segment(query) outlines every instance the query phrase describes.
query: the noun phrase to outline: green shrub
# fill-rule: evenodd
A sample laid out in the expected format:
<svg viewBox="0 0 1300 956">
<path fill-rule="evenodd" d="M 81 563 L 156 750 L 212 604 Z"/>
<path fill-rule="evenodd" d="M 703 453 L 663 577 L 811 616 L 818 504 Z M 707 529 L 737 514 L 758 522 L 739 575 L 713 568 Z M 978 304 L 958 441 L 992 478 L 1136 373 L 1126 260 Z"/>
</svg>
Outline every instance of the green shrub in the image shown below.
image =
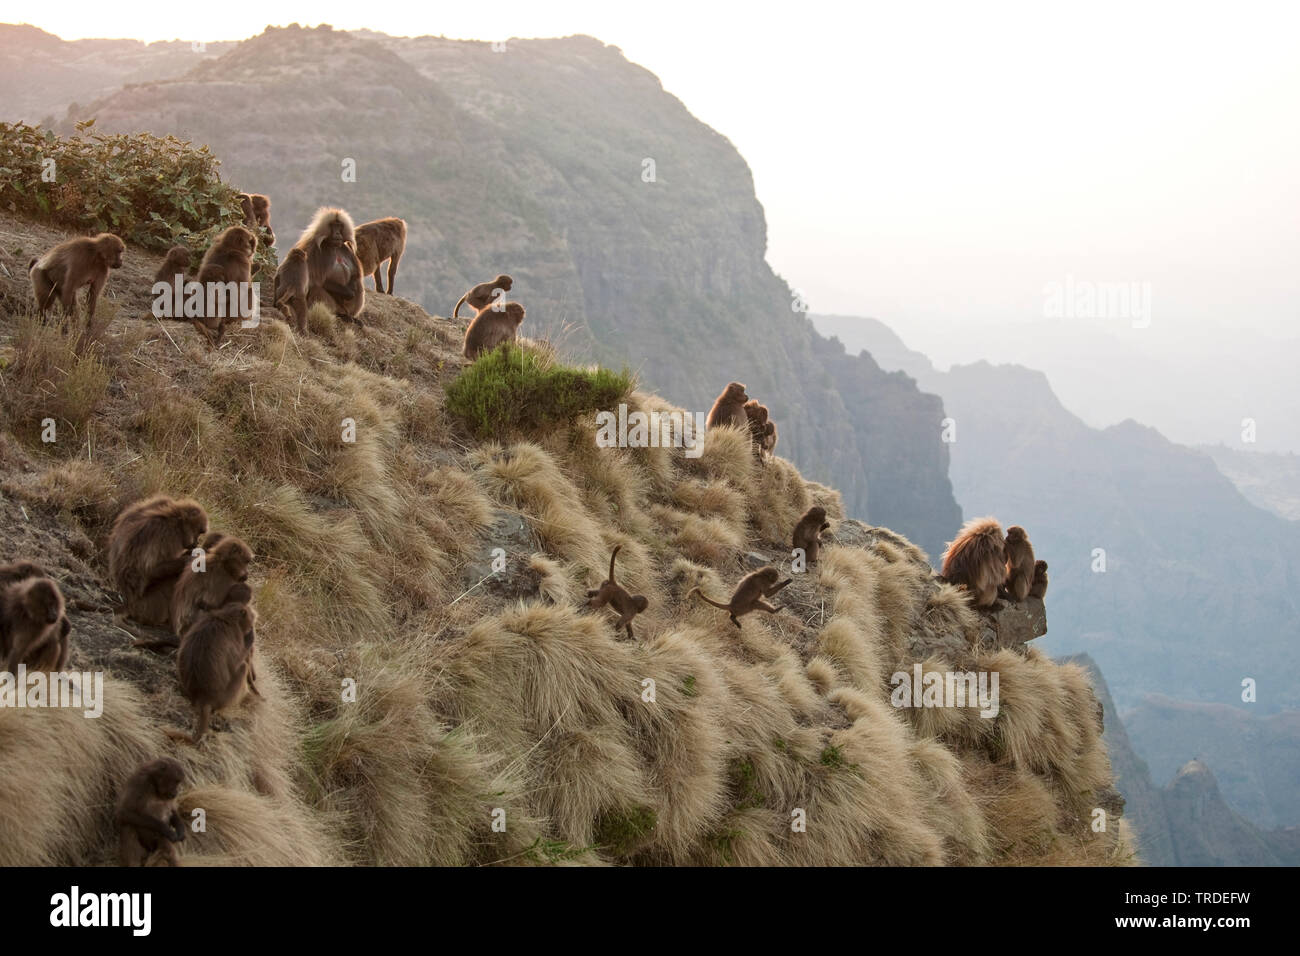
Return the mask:
<svg viewBox="0 0 1300 956">
<path fill-rule="evenodd" d="M 219 231 L 243 222 L 237 190 L 223 183 L 217 171 L 219 161 L 206 146 L 197 148 L 172 136 L 159 138 L 146 133 L 58 137 L 53 131 L 20 123 L 0 123 L 0 209 L 84 233 L 110 232 L 135 245 L 161 252 L 177 244 L 189 246 L 197 261 Z M 260 244 L 255 265 L 274 268 L 273 252 Z M 88 133 L 94 120 L 77 124 L 78 135 Z"/>
<path fill-rule="evenodd" d="M 602 368 L 584 369 L 555 364 L 531 351 L 507 344 L 481 357 L 457 377 L 447 389 L 447 409 L 481 439 L 496 437 L 512 431 L 535 431 L 596 410 L 612 410 L 633 388 L 632 375 L 626 370 L 615 372 Z"/>
</svg>

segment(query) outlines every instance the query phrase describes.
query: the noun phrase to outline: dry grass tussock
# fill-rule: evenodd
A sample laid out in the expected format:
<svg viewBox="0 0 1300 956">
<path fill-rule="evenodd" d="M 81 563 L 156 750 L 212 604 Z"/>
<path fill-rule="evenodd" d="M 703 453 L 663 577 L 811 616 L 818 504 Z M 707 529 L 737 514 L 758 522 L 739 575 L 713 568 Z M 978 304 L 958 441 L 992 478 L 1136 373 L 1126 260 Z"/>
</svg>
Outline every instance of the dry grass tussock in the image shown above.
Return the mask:
<svg viewBox="0 0 1300 956">
<path fill-rule="evenodd" d="M 885 536 L 869 549 L 831 544 L 818 564 L 777 598 L 791 610 L 746 616 L 738 632 L 718 610 L 685 598 L 692 585 L 724 600 L 758 553 L 788 572 L 790 530 L 810 505 L 824 505 L 834 525 L 845 518 L 838 492 L 806 480 L 785 459 L 757 463 L 743 431 L 712 430 L 698 459 L 677 448 L 597 449 L 590 414 L 543 433 L 479 444 L 445 413 L 444 390 L 461 370 L 458 326 L 388 296 L 369 296 L 364 330 L 315 313 L 302 337 L 271 316 L 211 353 L 187 326 L 148 319 L 132 290 L 157 264 L 151 259 L 112 281 L 122 294 L 102 304 L 109 319 L 91 341 L 12 313 L 0 316 L 0 496 L 29 518 L 22 535 L 0 537 L 0 557 L 45 561 L 74 595 L 74 667 L 108 672 L 104 716 L 0 708 L 0 864 L 111 863 L 116 848 L 110 813 L 117 786 L 140 760 L 171 753 L 190 773 L 183 809 L 203 809 L 208 827 L 184 845 L 185 864 L 838 864 L 1119 863 L 1133 859 L 1120 827 L 1094 834 L 1088 823 L 1111 777 L 1085 673 L 1031 653 L 971 651 L 962 661 L 926 656 L 926 670 L 997 670 L 1002 709 L 990 720 L 969 709 L 891 707 L 891 673 L 910 670 L 917 637 L 977 634 L 978 618 L 952 588 L 934 588 L 911 543 Z M 262 699 L 232 709 L 198 749 L 169 741 L 163 728 L 190 725 L 170 658 L 132 649 L 108 612 L 103 540 L 121 506 L 158 490 L 194 496 L 206 506 L 214 529 L 237 533 L 253 547 Z M 605 576 L 616 544 L 620 582 L 651 600 L 630 641 L 582 600 Z M 631 409 L 672 411 L 660 397 L 634 391 Z M 40 441 L 43 418 L 56 420 L 58 441 Z M 507 568 L 490 573 L 497 547 Z"/>
</svg>

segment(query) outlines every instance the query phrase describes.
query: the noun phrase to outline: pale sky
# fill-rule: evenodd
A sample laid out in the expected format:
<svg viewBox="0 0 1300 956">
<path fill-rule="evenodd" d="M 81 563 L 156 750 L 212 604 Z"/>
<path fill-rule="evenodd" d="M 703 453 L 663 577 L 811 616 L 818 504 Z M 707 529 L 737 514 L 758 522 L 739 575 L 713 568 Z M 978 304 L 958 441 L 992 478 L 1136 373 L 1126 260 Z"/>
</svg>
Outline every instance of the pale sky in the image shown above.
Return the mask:
<svg viewBox="0 0 1300 956">
<path fill-rule="evenodd" d="M 302 5 L 222 0 L 219 18 L 205 4 L 63 4 L 6 12 L 0 20 L 27 20 L 65 38 L 241 39 L 257 33 L 270 21 L 478 39 L 591 34 L 655 73 L 695 115 L 731 139 L 750 164 L 769 224 L 769 262 L 819 312 L 877 316 L 921 348 L 944 326 L 968 333 L 982 324 L 1040 319 L 1044 285 L 1071 276 L 1089 282 L 1151 282 L 1154 334 L 1179 336 L 1255 328 L 1294 336 L 1300 310 L 1300 7 L 1285 3 L 867 3 L 727 4 L 707 2 L 489 2 L 371 5 L 324 0 Z"/>
</svg>

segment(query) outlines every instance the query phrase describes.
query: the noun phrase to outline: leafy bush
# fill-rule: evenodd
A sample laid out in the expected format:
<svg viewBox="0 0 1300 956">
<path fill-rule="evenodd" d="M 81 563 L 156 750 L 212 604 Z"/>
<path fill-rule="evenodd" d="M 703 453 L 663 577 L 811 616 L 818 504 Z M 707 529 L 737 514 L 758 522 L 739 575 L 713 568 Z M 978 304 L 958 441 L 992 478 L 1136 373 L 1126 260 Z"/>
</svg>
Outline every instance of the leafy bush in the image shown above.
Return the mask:
<svg viewBox="0 0 1300 956">
<path fill-rule="evenodd" d="M 618 373 L 604 368 L 584 369 L 560 365 L 534 352 L 507 344 L 481 357 L 457 377 L 447 389 L 446 405 L 449 412 L 463 421 L 475 436 L 482 439 L 500 436 L 511 431 L 533 431 L 571 419 L 582 414 L 615 407 L 633 388 L 632 375 L 625 369 Z"/>
<path fill-rule="evenodd" d="M 160 252 L 180 243 L 189 247 L 197 260 L 220 231 L 243 221 L 237 190 L 223 183 L 217 171 L 219 161 L 206 146 L 197 148 L 172 136 L 159 138 L 147 133 L 75 136 L 63 139 L 50 130 L 19 123 L 0 123 L 0 209 L 82 232 L 111 232 L 131 243 Z M 270 249 L 259 247 L 258 264 L 275 266 Z M 77 123 L 78 134 L 88 133 L 94 120 Z"/>
</svg>

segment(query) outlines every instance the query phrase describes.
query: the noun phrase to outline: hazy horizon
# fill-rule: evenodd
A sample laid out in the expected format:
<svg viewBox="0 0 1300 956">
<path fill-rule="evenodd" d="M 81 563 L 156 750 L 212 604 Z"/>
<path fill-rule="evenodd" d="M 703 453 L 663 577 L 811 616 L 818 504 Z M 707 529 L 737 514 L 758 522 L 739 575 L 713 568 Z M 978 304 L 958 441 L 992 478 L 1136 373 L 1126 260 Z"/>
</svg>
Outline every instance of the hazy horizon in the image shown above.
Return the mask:
<svg viewBox="0 0 1300 956">
<path fill-rule="evenodd" d="M 731 140 L 750 165 L 769 226 L 768 260 L 817 313 L 876 317 L 940 364 L 978 360 L 1025 361 L 1061 378 L 1061 357 L 1027 342 L 1016 356 L 1006 355 L 1007 326 L 1054 322 L 1047 301 L 1054 283 L 1141 288 L 1146 306 L 1138 323 L 1106 313 L 1067 317 L 1084 337 L 1102 336 L 1127 359 L 1156 354 L 1173 371 L 1150 386 L 1177 399 L 1202 385 L 1175 373 L 1207 365 L 1234 379 L 1224 423 L 1274 411 L 1257 407 L 1290 384 L 1274 380 L 1273 351 L 1294 348 L 1300 309 L 1300 123 L 1300 59 L 1293 54 L 1299 11 L 1284 4 L 1202 7 L 1094 4 L 1075 13 L 1028 4 L 887 6 L 806 4 L 790 19 L 744 18 L 706 5 L 667 3 L 648 8 L 560 2 L 541 7 L 515 2 L 431 11 L 366 11 L 331 0 L 312 5 L 312 17 L 268 17 L 264 4 L 226 3 L 219 24 L 198 9 L 100 8 L 36 15 L 29 22 L 64 38 L 117 37 L 140 39 L 240 40 L 261 32 L 269 21 L 479 40 L 589 33 L 655 74 L 693 114 Z M 1300 451 L 1299 437 L 1273 445 Z M 1087 388 L 1075 388 L 1074 404 L 1087 400 Z M 1107 414 L 1082 406 L 1084 417 Z"/>
</svg>

